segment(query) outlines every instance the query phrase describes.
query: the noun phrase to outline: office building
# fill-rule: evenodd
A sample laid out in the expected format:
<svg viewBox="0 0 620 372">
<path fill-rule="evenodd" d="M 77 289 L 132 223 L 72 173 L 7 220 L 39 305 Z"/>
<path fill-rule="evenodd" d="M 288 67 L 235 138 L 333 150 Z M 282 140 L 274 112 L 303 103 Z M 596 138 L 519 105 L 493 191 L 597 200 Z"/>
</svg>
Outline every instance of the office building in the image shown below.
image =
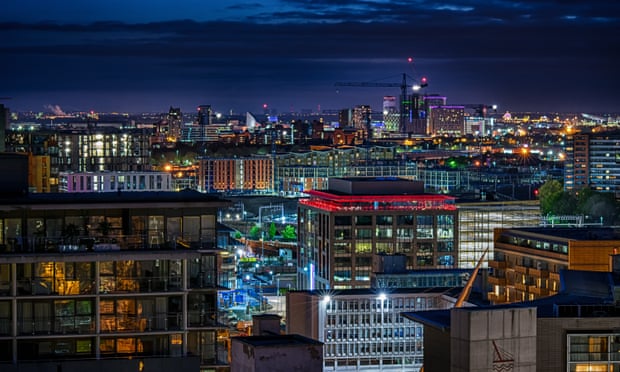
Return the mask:
<svg viewBox="0 0 620 372">
<path fill-rule="evenodd" d="M 494 246 L 494 228 L 539 227 L 541 220 L 540 209 L 538 201 L 507 201 L 503 202 L 491 202 L 457 203 L 457 207 L 459 211 L 459 267 L 473 269 L 486 250 L 486 253 L 482 268 L 488 267 L 487 262 L 493 258 Z"/>
<path fill-rule="evenodd" d="M 366 177 L 398 177 L 410 179 L 414 179 L 418 176 L 417 166 L 412 162 L 405 162 L 399 161 L 395 146 L 379 146 L 363 147 L 359 146 L 317 147 L 312 146 L 310 151 L 293 151 L 276 155 L 275 179 L 276 191 L 285 195 L 301 195 L 304 190 L 322 190 L 327 188 L 327 182 L 330 177 L 347 177 L 351 176 Z"/>
<path fill-rule="evenodd" d="M 355 127 L 356 129 L 360 129 L 366 132 L 365 138 L 372 138 L 372 126 L 371 128 L 372 112 L 370 105 L 360 105 L 354 107 L 352 115 L 352 119 L 351 126 Z"/>
<path fill-rule="evenodd" d="M 298 213 L 298 250 L 299 282 L 304 289 L 322 289 L 369 288 L 373 257 L 377 254 L 403 254 L 406 258 L 406 269 L 453 268 L 458 267 L 458 213 L 453 197 L 444 195 L 424 194 L 422 182 L 401 179 L 379 178 L 329 178 L 329 188 L 323 191 L 313 190 L 305 191 L 311 197 L 299 200 Z"/>
<path fill-rule="evenodd" d="M 464 125 L 465 123 L 464 106 L 428 106 L 428 126 L 429 134 L 433 136 L 449 135 L 450 136 L 459 136 L 464 135 L 465 131 Z"/>
<path fill-rule="evenodd" d="M 396 96 L 384 96 L 383 101 L 383 119 L 385 131 L 392 133 L 399 133 L 400 117 L 399 105 Z"/>
<path fill-rule="evenodd" d="M 212 122 L 212 117 L 213 115 L 212 110 L 210 105 L 200 105 L 197 109 L 198 114 L 197 119 L 197 124 L 201 126 L 207 126 L 211 124 Z"/>
<path fill-rule="evenodd" d="M 540 227 L 530 228 L 495 229 L 494 254 L 488 265 L 492 270 L 488 279 L 489 283 L 492 287 L 488 295 L 489 302 L 500 303 L 528 301 L 559 293 L 560 285 L 560 271 L 564 269 L 576 270 L 609 271 L 610 255 L 617 253 L 620 242 L 620 238 L 612 228 L 574 227 Z"/>
<path fill-rule="evenodd" d="M 175 108 L 171 106 L 167 116 L 168 130 L 167 132 L 170 142 L 175 142 L 181 138 L 181 130 L 183 122 L 183 116 L 180 108 Z"/>
<path fill-rule="evenodd" d="M 564 188 L 568 191 L 578 191 L 583 188 L 588 187 L 595 191 L 613 193 L 616 198 L 620 197 L 620 184 L 618 180 L 620 176 L 620 132 L 602 132 L 600 133 L 580 133 L 567 136 L 565 149 L 566 155 L 564 178 Z"/>
<path fill-rule="evenodd" d="M 286 327 L 287 333 L 299 334 L 323 342 L 324 371 L 418 371 L 423 361 L 423 330 L 421 324 L 409 321 L 401 316 L 402 312 L 446 309 L 453 306 L 454 298 L 445 294 L 449 288 L 393 289 L 382 291 L 374 289 L 353 289 L 337 291 L 295 291 L 287 294 L 287 316 Z"/>
<path fill-rule="evenodd" d="M 227 369 L 226 329 L 219 320 L 217 293 L 227 274 L 219 270 L 226 253 L 217 248 L 216 211 L 231 203 L 193 191 L 138 193 L 84 193 L 77 197 L 71 194 L 38 194 L 22 195 L 15 189 L 13 194 L 4 193 L 0 201 L 0 365 L 1 371 L 64 370 L 168 371 L 173 369 L 222 371 Z"/>
</svg>

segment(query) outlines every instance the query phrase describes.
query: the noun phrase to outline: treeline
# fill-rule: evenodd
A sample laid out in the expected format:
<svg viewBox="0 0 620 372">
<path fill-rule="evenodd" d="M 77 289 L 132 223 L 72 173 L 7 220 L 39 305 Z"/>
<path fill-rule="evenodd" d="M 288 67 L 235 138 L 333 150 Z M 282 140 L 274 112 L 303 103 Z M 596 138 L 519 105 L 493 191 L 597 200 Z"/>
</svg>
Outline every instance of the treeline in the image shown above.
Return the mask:
<svg viewBox="0 0 620 372">
<path fill-rule="evenodd" d="M 614 193 L 607 193 L 599 192 L 586 188 L 576 191 L 565 191 L 562 184 L 556 180 L 549 180 L 542 185 L 539 189 L 539 195 L 541 212 L 543 216 L 550 215 L 582 215 L 591 221 L 599 221 L 606 225 L 617 225 L 620 221 L 620 204 L 615 198 Z"/>
</svg>

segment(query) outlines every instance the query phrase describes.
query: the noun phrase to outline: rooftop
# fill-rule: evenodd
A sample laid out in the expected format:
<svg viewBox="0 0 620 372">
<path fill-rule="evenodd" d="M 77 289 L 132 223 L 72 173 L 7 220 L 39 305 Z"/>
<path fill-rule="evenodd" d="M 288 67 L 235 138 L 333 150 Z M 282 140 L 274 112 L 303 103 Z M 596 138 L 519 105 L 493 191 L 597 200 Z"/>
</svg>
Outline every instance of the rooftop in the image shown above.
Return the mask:
<svg viewBox="0 0 620 372">
<path fill-rule="evenodd" d="M 109 207 L 111 203 L 193 203 L 210 203 L 219 202 L 223 205 L 229 204 L 230 202 L 217 196 L 201 193 L 197 191 L 188 189 L 177 192 L 112 192 L 90 193 L 32 193 L 24 195 L 9 197 L 5 195 L 0 196 L 0 210 L 10 206 L 21 205 L 68 205 L 91 204 L 101 204 L 105 207 Z"/>
<path fill-rule="evenodd" d="M 257 347 L 280 347 L 284 346 L 307 345 L 323 345 L 323 343 L 319 341 L 296 334 L 289 335 L 256 336 L 247 336 L 233 337 L 233 340 L 237 341 Z"/>
<path fill-rule="evenodd" d="M 607 227 L 593 227 L 590 226 L 586 227 L 526 227 L 504 230 L 502 234 L 522 237 L 527 238 L 534 234 L 548 236 L 570 240 L 615 240 L 620 238 L 613 228 Z"/>
<path fill-rule="evenodd" d="M 574 270 L 562 270 L 560 274 L 561 278 L 561 285 L 560 292 L 556 295 L 531 301 L 498 305 L 467 307 L 459 309 L 472 312 L 515 308 L 533 307 L 537 308 L 537 318 L 582 317 L 620 316 L 620 307 L 614 304 L 613 287 L 618 285 L 611 273 Z M 447 332 L 451 327 L 450 313 L 451 309 L 447 310 L 434 310 L 415 312 L 406 312 L 401 314 L 406 318 Z"/>
</svg>

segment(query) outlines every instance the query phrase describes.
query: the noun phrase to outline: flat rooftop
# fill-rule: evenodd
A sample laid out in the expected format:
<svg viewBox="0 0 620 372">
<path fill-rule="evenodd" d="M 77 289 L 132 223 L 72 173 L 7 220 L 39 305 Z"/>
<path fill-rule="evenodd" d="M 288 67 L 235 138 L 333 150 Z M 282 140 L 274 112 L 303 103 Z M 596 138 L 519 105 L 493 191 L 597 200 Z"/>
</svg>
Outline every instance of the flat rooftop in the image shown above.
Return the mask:
<svg viewBox="0 0 620 372">
<path fill-rule="evenodd" d="M 246 336 L 232 337 L 233 341 L 241 342 L 256 347 L 279 347 L 286 346 L 309 345 L 323 345 L 323 343 L 319 341 L 296 334 L 292 334 L 290 335 L 282 335 L 260 336 Z"/>
<path fill-rule="evenodd" d="M 415 181 L 407 179 L 395 177 L 349 177 L 347 178 L 330 178 L 328 182 L 328 188 L 327 192 L 342 195 L 415 195 L 424 193 L 424 183 L 421 181 Z"/>
<path fill-rule="evenodd" d="M 530 237 L 533 235 L 541 235 L 548 236 L 570 240 L 613 240 L 620 239 L 620 237 L 613 228 L 607 227 L 593 227 L 590 226 L 586 227 L 527 227 L 503 230 L 502 235 L 516 236 L 526 238 Z"/>
</svg>

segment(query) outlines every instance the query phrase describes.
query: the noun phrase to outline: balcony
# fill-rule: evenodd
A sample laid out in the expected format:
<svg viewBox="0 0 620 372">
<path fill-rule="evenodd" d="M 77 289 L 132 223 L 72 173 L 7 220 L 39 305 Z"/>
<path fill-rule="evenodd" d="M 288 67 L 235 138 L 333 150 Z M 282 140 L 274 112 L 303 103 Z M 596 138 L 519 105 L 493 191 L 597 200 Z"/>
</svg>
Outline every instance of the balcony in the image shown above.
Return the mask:
<svg viewBox="0 0 620 372">
<path fill-rule="evenodd" d="M 549 293 L 549 289 L 547 288 L 539 288 L 533 285 L 527 287 L 530 293 L 533 293 L 537 295 L 543 296 L 547 296 Z"/>
<path fill-rule="evenodd" d="M 528 272 L 529 268 L 524 266 L 515 265 L 514 268 L 515 272 L 518 272 L 524 274 L 528 274 Z"/>
<path fill-rule="evenodd" d="M 487 300 L 495 304 L 503 303 L 507 303 L 505 295 L 499 294 L 501 295 L 496 295 L 496 294 L 492 292 L 488 292 L 490 293 L 487 293 Z"/>
<path fill-rule="evenodd" d="M 506 284 L 506 278 L 502 277 L 501 278 L 497 277 L 489 276 L 488 279 L 488 283 L 492 285 L 505 286 Z"/>
<path fill-rule="evenodd" d="M 557 282 L 561 281 L 560 280 L 560 275 L 559 273 L 551 272 L 549 274 L 549 279 L 553 280 Z"/>
<path fill-rule="evenodd" d="M 514 286 L 516 289 L 521 291 L 526 292 L 528 291 L 528 285 L 520 283 L 515 283 Z"/>
<path fill-rule="evenodd" d="M 539 278 L 545 278 L 549 277 L 549 271 L 547 270 L 543 270 L 532 268 L 530 268 L 529 271 L 529 275 Z"/>
<path fill-rule="evenodd" d="M 491 260 L 488 262 L 488 266 L 491 268 L 498 269 L 506 269 L 507 265 L 507 262 L 505 261 L 499 261 Z"/>
</svg>

